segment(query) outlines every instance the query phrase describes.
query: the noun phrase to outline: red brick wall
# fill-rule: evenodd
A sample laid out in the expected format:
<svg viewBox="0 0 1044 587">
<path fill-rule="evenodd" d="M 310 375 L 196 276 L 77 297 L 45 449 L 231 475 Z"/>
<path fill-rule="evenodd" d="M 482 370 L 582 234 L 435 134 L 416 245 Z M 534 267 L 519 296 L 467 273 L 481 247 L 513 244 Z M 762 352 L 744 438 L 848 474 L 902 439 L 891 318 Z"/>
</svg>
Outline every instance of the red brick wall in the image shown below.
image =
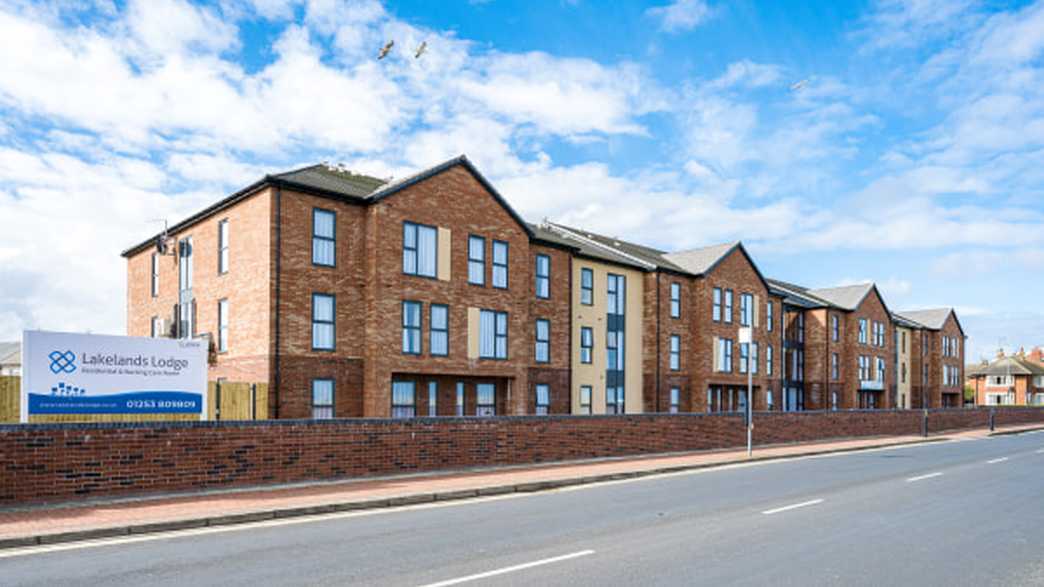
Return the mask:
<svg viewBox="0 0 1044 587">
<path fill-rule="evenodd" d="M 739 415 L 650 415 L 366 420 L 171 423 L 162 424 L 0 425 L 0 503 L 11 504 L 64 500 L 97 495 L 120 495 L 356 477 L 445 469 L 520 464 L 742 446 L 745 441 L 745 429 Z M 910 434 L 921 432 L 921 413 L 911 411 L 856 411 L 825 413 L 757 413 L 754 439 L 759 445 L 829 438 Z M 929 413 L 930 431 L 987 425 L 989 409 L 934 410 Z M 997 425 L 1044 422 L 1044 410 L 1029 408 L 997 408 Z M 453 402 L 440 396 L 440 413 Z"/>
<path fill-rule="evenodd" d="M 697 411 L 699 404 L 692 382 L 693 374 L 703 359 L 704 349 L 698 344 L 701 338 L 697 336 L 700 321 L 697 298 L 699 292 L 697 279 L 665 272 L 651 272 L 645 274 L 643 308 L 643 407 L 646 412 L 668 412 L 670 408 L 670 391 L 673 386 L 679 388 L 679 412 Z M 681 290 L 681 315 L 675 318 L 670 315 L 671 306 L 670 293 L 672 283 L 679 283 Z M 670 370 L 670 340 L 672 335 L 680 336 L 681 350 L 678 370 Z"/>
<path fill-rule="evenodd" d="M 841 388 L 843 392 L 839 408 L 859 408 L 859 355 L 870 357 L 871 379 L 876 368 L 876 358 L 884 359 L 886 370 L 884 391 L 877 393 L 877 408 L 891 408 L 891 389 L 894 384 L 895 364 L 895 352 L 894 325 L 890 316 L 876 290 L 872 290 L 855 311 L 844 314 L 845 331 L 842 337 L 843 342 L 841 360 L 844 381 Z M 885 324 L 885 347 L 874 346 L 873 325 L 874 321 Z M 859 319 L 867 319 L 867 344 L 859 344 Z"/>
</svg>

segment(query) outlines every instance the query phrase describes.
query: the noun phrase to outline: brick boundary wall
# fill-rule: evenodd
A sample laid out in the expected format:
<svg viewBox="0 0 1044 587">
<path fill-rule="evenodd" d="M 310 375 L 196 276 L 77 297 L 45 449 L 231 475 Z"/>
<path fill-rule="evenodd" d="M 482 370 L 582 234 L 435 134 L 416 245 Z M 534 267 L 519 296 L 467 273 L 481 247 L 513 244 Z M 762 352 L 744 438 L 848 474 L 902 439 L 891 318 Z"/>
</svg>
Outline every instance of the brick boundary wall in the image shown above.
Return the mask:
<svg viewBox="0 0 1044 587">
<path fill-rule="evenodd" d="M 647 414 L 643 415 L 468 418 L 421 418 L 413 420 L 350 419 L 322 421 L 188 422 L 0 425 L 0 507 L 99 496 L 115 496 L 349 478 L 486 466 L 530 464 L 583 459 L 737 447 L 745 445 L 745 430 L 741 414 Z M 754 436 L 758 445 L 838 438 L 920 434 L 922 411 L 853 411 L 756 414 Z M 929 410 L 929 431 L 987 426 L 990 409 Z M 1044 408 L 996 408 L 996 425 L 1044 422 Z"/>
</svg>

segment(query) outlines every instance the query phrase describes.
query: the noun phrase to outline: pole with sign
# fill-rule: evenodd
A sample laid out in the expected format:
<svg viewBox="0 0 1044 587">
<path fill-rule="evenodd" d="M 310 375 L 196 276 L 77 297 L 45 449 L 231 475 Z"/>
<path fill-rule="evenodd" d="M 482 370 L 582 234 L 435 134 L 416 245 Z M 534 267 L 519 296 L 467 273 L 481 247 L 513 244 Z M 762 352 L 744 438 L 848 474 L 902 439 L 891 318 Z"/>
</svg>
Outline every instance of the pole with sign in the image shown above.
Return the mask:
<svg viewBox="0 0 1044 587">
<path fill-rule="evenodd" d="M 752 344 L 752 328 L 748 327 L 740 327 L 738 338 L 741 345 L 747 344 L 746 363 L 745 367 L 748 375 L 746 404 L 747 448 L 748 457 L 752 456 L 753 403 L 751 358 L 753 349 Z"/>
</svg>

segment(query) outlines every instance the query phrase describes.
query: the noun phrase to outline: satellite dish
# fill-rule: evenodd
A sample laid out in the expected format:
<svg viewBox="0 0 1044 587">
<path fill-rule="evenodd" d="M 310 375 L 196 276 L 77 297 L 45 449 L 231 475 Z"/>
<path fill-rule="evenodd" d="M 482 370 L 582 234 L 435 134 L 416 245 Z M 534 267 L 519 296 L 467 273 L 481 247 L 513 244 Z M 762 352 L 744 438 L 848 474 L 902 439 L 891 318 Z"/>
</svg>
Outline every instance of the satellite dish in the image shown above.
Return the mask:
<svg viewBox="0 0 1044 587">
<path fill-rule="evenodd" d="M 165 235 L 159 235 L 156 240 L 156 250 L 159 255 L 167 255 L 168 249 L 168 243 Z"/>
</svg>

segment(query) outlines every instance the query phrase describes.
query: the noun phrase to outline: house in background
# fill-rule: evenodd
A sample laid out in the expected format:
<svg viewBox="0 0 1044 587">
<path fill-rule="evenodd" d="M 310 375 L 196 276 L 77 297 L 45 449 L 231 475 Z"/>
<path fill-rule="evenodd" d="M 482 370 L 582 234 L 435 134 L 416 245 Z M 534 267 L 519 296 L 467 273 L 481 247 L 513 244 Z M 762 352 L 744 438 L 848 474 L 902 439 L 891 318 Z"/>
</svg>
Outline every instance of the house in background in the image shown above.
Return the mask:
<svg viewBox="0 0 1044 587">
<path fill-rule="evenodd" d="M 21 342 L 0 342 L 0 376 L 21 376 Z"/>
<path fill-rule="evenodd" d="M 1038 348 L 1036 353 L 1026 354 L 1023 349 L 1013 356 L 1006 356 L 1002 350 L 993 361 L 967 367 L 966 385 L 975 391 L 977 405 L 1044 405 L 1044 365 Z"/>
</svg>

